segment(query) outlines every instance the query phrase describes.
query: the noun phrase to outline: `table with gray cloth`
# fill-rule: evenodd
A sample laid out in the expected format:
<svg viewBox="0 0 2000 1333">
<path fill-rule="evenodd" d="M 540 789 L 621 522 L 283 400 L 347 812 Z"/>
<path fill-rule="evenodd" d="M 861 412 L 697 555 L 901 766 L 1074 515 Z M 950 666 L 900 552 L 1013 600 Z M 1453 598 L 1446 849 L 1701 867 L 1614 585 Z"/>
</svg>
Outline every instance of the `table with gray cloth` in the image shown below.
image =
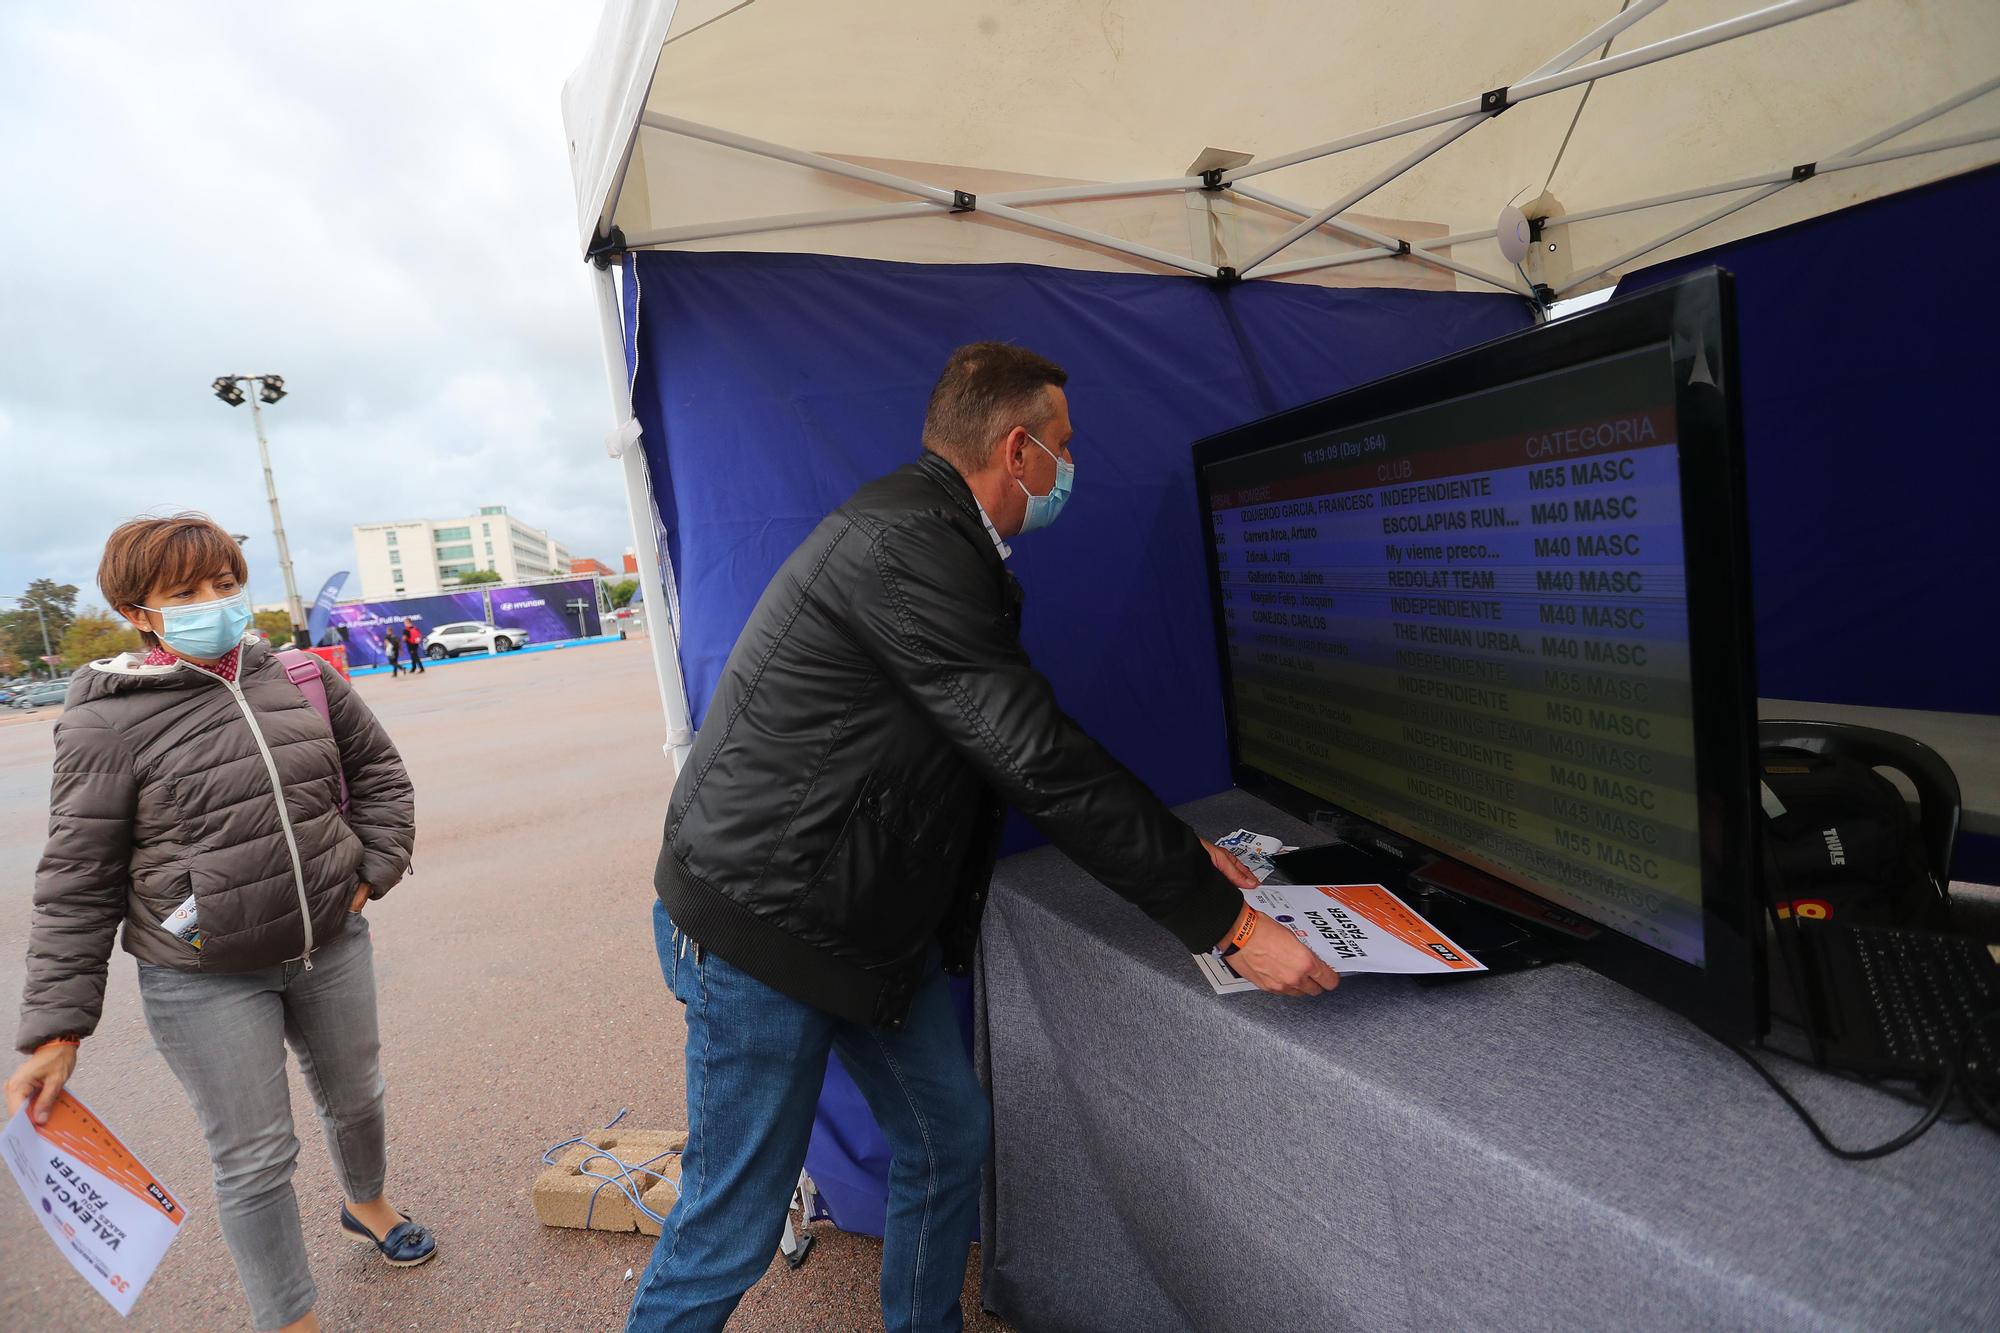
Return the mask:
<svg viewBox="0 0 2000 1333">
<path fill-rule="evenodd" d="M 1028 1333 L 1366 1328 L 2000 1328 L 2000 1136 L 1974 1123 L 1941 1123 L 1908 1150 L 1871 1163 L 1833 1159 L 1739 1057 L 1670 1012 L 1575 964 L 1428 987 L 1403 978 L 1355 977 L 1319 999 L 1213 994 L 1176 940 L 1048 848 L 1004 860 L 995 877 L 980 961 L 980 1063 L 993 1095 L 996 1132 L 985 1207 L 985 1303 Z M 1843 1145 L 1888 1139 L 1919 1113 L 1890 1094 L 1786 1061 L 1775 1068 Z M 1182 807 L 1181 815 L 1210 839 L 1242 826 L 1312 846 L 1324 836 L 1235 791 Z"/>
</svg>

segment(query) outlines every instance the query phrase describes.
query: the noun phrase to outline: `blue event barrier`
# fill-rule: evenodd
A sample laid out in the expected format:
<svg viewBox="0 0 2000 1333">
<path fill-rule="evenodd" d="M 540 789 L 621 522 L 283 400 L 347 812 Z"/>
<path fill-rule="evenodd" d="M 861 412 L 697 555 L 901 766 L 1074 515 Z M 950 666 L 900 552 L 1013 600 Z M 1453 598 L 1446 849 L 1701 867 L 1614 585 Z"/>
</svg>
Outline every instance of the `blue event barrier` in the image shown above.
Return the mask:
<svg viewBox="0 0 2000 1333">
<path fill-rule="evenodd" d="M 732 644 L 772 572 L 821 518 L 863 482 L 916 457 L 927 394 L 951 348 L 973 340 L 1008 339 L 1049 355 L 1069 370 L 1078 485 L 1059 525 L 1016 542 L 1012 566 L 1027 590 L 1025 645 L 1073 715 L 1170 803 L 1209 794 L 1230 782 L 1188 446 L 1199 437 L 1527 326 L 1525 303 L 1507 296 L 1253 284 L 1219 287 L 1184 278 L 1082 273 L 1020 265 L 926 266 L 796 255 L 642 253 L 627 260 L 626 313 L 635 402 L 681 608 L 681 662 L 698 726 Z M 840 1226 L 880 1234 L 884 1148 L 839 1068 L 832 1069 L 808 1161 Z"/>
</svg>

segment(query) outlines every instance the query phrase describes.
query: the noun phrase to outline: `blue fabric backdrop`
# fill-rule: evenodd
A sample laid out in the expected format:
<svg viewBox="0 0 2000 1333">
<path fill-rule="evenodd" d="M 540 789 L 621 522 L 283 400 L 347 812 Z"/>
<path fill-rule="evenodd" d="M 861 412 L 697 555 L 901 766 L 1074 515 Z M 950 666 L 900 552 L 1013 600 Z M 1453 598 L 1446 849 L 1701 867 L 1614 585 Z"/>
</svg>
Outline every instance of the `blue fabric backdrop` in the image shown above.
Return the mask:
<svg viewBox="0 0 2000 1333">
<path fill-rule="evenodd" d="M 681 660 L 694 720 L 699 726 L 731 646 L 771 574 L 812 527 L 861 483 L 915 457 L 928 392 L 951 348 L 980 339 L 1009 339 L 1050 356 L 1069 370 L 1078 485 L 1059 525 L 1016 543 L 1011 565 L 1027 589 L 1025 644 L 1072 714 L 1170 803 L 1213 793 L 1230 783 L 1188 447 L 1196 438 L 1527 326 L 1526 305 L 1512 297 L 1255 284 L 1221 288 L 1186 278 L 1091 274 L 1024 266 L 925 266 L 793 255 L 645 254 L 627 260 L 627 322 L 634 331 L 635 403 L 681 603 Z M 832 1065 L 808 1163 L 843 1228 L 880 1233 L 886 1152 L 851 1082 Z M 1009 846 L 1028 840 L 1018 825 Z"/>
<path fill-rule="evenodd" d="M 1766 697 L 1990 714 L 2000 712 L 2000 546 L 1993 533 L 2000 455 L 1992 412 L 2000 270 L 1980 257 L 1950 258 L 1939 245 L 2000 214 L 2000 167 L 1992 167 L 1854 207 L 1627 275 L 1620 294 L 1718 263 L 1736 277 L 1759 690 Z"/>
<path fill-rule="evenodd" d="M 694 722 L 699 726 L 729 650 L 770 575 L 819 519 L 863 482 L 914 458 L 928 390 L 952 347 L 982 338 L 1010 339 L 1049 355 L 1070 370 L 1078 486 L 1060 525 L 1017 543 L 1011 564 L 1028 591 L 1026 645 L 1071 712 L 1168 800 L 1190 799 L 1227 786 L 1221 711 L 1187 447 L 1198 437 L 1526 326 L 1525 305 L 1509 297 L 1248 284 L 1224 290 L 1190 279 L 1079 273 L 1018 265 L 922 266 L 807 256 L 639 254 L 636 404 L 682 607 L 681 655 Z"/>
<path fill-rule="evenodd" d="M 913 457 L 926 395 L 950 348 L 980 338 L 1008 338 L 1048 354 L 1070 370 L 1079 485 L 1060 525 L 1018 543 L 1012 565 L 1028 590 L 1026 644 L 1073 714 L 1170 802 L 1210 793 L 1228 782 L 1187 447 L 1195 438 L 1526 326 L 1526 309 L 1510 297 L 1237 284 L 1001 266 L 916 266 L 804 256 L 646 254 L 627 261 L 626 312 L 638 411 L 682 612 L 682 666 L 698 726 L 732 643 L 770 574 L 817 520 L 863 481 Z M 1976 262 L 1942 268 L 1928 237 L 1965 234 L 1964 221 L 2000 211 L 2000 168 L 1991 168 L 1639 272 L 1620 286 L 1630 291 L 1714 262 L 1737 275 L 1761 693 L 1775 697 L 2000 713 L 2000 617 L 1991 614 L 2000 558 L 1986 510 L 2000 466 L 1981 412 L 1996 340 L 1983 323 L 2000 304 L 2000 272 Z M 843 1228 L 880 1233 L 886 1153 L 855 1088 L 832 1066 L 808 1163 Z"/>
</svg>

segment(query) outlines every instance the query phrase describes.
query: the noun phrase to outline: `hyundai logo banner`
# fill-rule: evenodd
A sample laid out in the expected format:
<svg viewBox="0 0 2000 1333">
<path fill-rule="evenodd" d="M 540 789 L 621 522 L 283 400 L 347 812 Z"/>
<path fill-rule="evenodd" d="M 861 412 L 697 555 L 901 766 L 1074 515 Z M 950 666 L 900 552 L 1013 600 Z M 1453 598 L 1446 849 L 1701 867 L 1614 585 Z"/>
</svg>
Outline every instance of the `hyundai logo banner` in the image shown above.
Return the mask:
<svg viewBox="0 0 2000 1333">
<path fill-rule="evenodd" d="M 533 644 L 593 636 L 602 633 L 596 580 L 589 578 L 524 586 L 495 586 L 490 590 L 491 620 L 497 627 L 518 627 L 527 631 Z"/>
<path fill-rule="evenodd" d="M 345 646 L 350 667 L 378 665 L 387 661 L 382 639 L 393 628 L 400 631 L 405 617 L 412 622 L 421 636 L 442 625 L 460 621 L 481 622 L 486 619 L 485 596 L 481 589 L 447 594 L 338 605 L 330 610 L 330 633 Z"/>
</svg>

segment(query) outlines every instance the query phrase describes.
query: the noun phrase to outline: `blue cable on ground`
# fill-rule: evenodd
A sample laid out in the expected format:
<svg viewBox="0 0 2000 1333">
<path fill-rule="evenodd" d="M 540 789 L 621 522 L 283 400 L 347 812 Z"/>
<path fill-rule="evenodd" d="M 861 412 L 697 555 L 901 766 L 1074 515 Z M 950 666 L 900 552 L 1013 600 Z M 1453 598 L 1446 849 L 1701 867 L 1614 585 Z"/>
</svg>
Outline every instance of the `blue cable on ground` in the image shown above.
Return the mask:
<svg viewBox="0 0 2000 1333">
<path fill-rule="evenodd" d="M 679 1150 L 670 1150 L 641 1163 L 627 1164 L 615 1155 L 590 1142 L 590 1136 L 575 1136 L 552 1146 L 543 1153 L 543 1162 L 550 1166 L 561 1165 L 554 1159 L 565 1149 L 579 1144 L 593 1149 L 577 1166 L 577 1174 L 598 1180 L 600 1184 L 592 1191 L 583 1226 L 589 1228 L 597 1199 L 606 1185 L 615 1185 L 638 1212 L 664 1226 L 668 1218 L 654 1211 L 643 1202 L 644 1187 L 634 1180 L 633 1172 L 650 1175 L 654 1181 L 668 1183 L 678 1196 L 678 1184 L 660 1172 L 647 1170 L 656 1163 L 679 1154 Z M 600 1157 L 607 1159 L 616 1170 L 616 1174 L 606 1174 L 587 1168 Z M 622 1108 L 598 1133 L 612 1129 L 628 1112 L 629 1108 Z"/>
</svg>

